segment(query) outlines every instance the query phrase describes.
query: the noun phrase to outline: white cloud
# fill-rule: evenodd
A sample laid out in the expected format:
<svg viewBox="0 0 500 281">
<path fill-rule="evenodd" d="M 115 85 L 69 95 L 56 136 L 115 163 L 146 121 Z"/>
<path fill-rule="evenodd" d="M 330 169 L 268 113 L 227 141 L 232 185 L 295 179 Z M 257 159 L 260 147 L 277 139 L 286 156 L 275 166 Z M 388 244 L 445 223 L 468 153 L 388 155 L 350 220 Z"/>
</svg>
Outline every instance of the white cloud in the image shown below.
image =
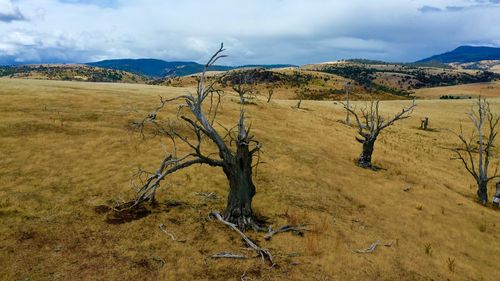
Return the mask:
<svg viewBox="0 0 500 281">
<path fill-rule="evenodd" d="M 149 57 L 171 60 L 191 60 L 204 61 L 221 41 L 225 41 L 230 57 L 223 62 L 233 64 L 262 63 L 292 63 L 299 64 L 332 60 L 340 58 L 361 57 L 376 59 L 411 61 L 467 43 L 496 45 L 500 40 L 499 8 L 495 0 L 380 0 L 376 1 L 350 0 L 260 0 L 249 1 L 217 0 L 208 1 L 196 0 L 175 1 L 171 0 L 108 0 L 104 1 L 84 0 L 19 0 L 15 2 L 0 0 L 0 13 L 20 11 L 28 21 L 18 21 L 0 22 L 0 41 L 0 62 L 29 61 L 84 62 L 106 58 Z M 449 7 L 468 7 L 451 12 Z"/>
</svg>

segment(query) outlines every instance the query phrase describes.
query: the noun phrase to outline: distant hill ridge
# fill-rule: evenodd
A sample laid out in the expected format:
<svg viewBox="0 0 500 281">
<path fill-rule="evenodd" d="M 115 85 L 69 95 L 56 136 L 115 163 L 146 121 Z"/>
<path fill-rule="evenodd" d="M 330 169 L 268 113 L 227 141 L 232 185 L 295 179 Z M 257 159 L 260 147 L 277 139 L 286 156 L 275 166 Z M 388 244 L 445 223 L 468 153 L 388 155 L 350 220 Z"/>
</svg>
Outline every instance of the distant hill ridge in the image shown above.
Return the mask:
<svg viewBox="0 0 500 281">
<path fill-rule="evenodd" d="M 86 63 L 86 65 L 110 69 L 126 71 L 129 72 L 154 78 L 159 78 L 169 76 L 184 76 L 202 72 L 204 65 L 194 62 L 175 61 L 171 62 L 155 59 L 114 59 L 112 60 L 105 60 L 97 62 Z M 241 68 L 250 67 L 278 68 L 287 67 L 292 67 L 295 65 L 283 64 L 274 64 L 272 65 L 251 65 L 235 66 L 237 67 L 214 65 L 209 69 L 213 71 L 224 71 Z"/>
<path fill-rule="evenodd" d="M 426 62 L 454 63 L 463 63 L 476 62 L 486 60 L 500 60 L 500 48 L 491 47 L 473 46 L 460 46 L 452 51 L 437 55 L 426 58 L 419 61 L 419 63 Z"/>
</svg>

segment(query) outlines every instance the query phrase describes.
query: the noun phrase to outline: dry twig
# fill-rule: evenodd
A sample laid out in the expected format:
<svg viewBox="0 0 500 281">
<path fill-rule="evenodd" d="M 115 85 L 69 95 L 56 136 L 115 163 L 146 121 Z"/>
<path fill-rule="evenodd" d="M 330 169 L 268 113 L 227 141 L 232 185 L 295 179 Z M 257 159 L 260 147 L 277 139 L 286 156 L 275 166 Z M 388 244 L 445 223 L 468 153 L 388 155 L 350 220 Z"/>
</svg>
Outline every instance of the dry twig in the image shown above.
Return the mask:
<svg viewBox="0 0 500 281">
<path fill-rule="evenodd" d="M 220 252 L 222 253 L 215 254 L 211 256 L 211 258 L 216 259 L 224 258 L 241 259 L 248 259 L 249 257 L 240 254 L 236 254 L 227 252 Z"/>
<path fill-rule="evenodd" d="M 365 249 L 357 249 L 353 250 L 353 252 L 358 253 L 364 254 L 365 253 L 373 253 L 376 249 L 378 246 L 382 245 L 387 247 L 391 247 L 393 245 L 393 241 L 389 242 L 391 243 L 382 244 L 380 240 L 377 240 L 368 247 Z"/>
</svg>

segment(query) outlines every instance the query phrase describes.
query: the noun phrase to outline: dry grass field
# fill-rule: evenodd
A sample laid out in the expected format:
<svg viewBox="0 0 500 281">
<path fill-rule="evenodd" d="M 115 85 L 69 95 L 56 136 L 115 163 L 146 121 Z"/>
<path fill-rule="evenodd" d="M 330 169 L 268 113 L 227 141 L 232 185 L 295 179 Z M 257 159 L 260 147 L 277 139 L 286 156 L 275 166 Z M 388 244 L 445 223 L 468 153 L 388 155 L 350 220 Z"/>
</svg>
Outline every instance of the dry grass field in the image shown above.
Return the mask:
<svg viewBox="0 0 500 281">
<path fill-rule="evenodd" d="M 248 232 L 248 235 L 272 252 L 278 265 L 272 269 L 258 259 L 240 260 L 213 260 L 210 256 L 224 251 L 248 254 L 236 233 L 220 223 L 208 219 L 209 211 L 224 210 L 228 184 L 221 170 L 204 166 L 191 167 L 169 177 L 157 197 L 161 203 L 149 216 L 123 224 L 109 224 L 102 205 L 111 205 L 116 200 L 132 199 L 133 193 L 130 182 L 139 168 L 155 169 L 169 143 L 157 138 L 142 138 L 130 123 L 141 118 L 158 104 L 158 95 L 170 96 L 187 91 L 183 88 L 122 84 L 103 84 L 30 80 L 0 79 L 0 280 L 239 280 L 243 272 L 251 280 L 499 280 L 498 259 L 500 255 L 500 211 L 476 204 L 474 183 L 459 162 L 450 161 L 451 153 L 443 148 L 456 144 L 456 140 L 445 128 L 459 128 L 460 121 L 469 129 L 466 113 L 473 102 L 469 100 L 420 100 L 412 118 L 404 120 L 383 132 L 375 148 L 374 162 L 384 169 L 376 172 L 358 168 L 354 162 L 362 147 L 354 140 L 355 130 L 336 121 L 345 117 L 341 105 L 331 102 L 303 101 L 304 110 L 291 109 L 294 101 L 259 102 L 247 107 L 254 134 L 263 144 L 262 164 L 255 175 L 256 193 L 253 210 L 275 227 L 289 223 L 308 224 L 310 229 L 302 238 L 288 233 L 276 235 L 270 242 L 263 239 L 263 233 Z M 232 125 L 240 107 L 229 93 L 224 99 L 220 117 L 223 124 Z M 410 101 L 385 101 L 380 104 L 385 114 L 393 114 Z M 354 249 L 365 248 L 379 239 L 383 244 L 370 254 L 354 253 Z M 431 131 L 419 131 L 420 117 L 429 116 Z M 159 229 L 163 225 L 182 242 L 174 241 Z M 196 192 L 215 192 L 218 200 L 198 196 Z M 494 112 L 500 113 L 500 100 L 490 99 Z"/>
<path fill-rule="evenodd" d="M 480 95 L 486 98 L 500 98 L 500 81 L 494 81 L 487 83 L 480 83 L 468 84 L 452 86 L 443 87 L 425 88 L 415 90 L 415 96 L 419 98 L 430 99 L 436 99 L 444 95 L 463 96 L 467 96 L 476 97 Z"/>
</svg>

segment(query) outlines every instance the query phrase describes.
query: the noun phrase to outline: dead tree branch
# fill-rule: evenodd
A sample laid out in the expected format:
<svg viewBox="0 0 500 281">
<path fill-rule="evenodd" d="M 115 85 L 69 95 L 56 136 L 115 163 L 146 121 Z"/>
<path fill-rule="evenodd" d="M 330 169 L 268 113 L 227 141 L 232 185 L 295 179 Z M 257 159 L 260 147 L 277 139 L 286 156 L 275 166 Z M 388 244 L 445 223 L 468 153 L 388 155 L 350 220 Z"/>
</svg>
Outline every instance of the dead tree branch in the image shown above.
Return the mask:
<svg viewBox="0 0 500 281">
<path fill-rule="evenodd" d="M 238 254 L 237 254 L 226 252 L 220 252 L 222 253 L 215 254 L 210 257 L 213 259 L 219 259 L 223 258 L 236 259 L 248 259 L 250 258 L 244 255 Z"/>
<path fill-rule="evenodd" d="M 215 211 L 211 213 L 211 216 L 215 218 L 224 224 L 228 226 L 238 233 L 247 245 L 254 250 L 259 257 L 261 257 L 262 261 L 266 261 L 266 260 L 270 262 L 271 266 L 274 266 L 273 258 L 271 254 L 268 249 L 262 248 L 260 247 L 243 233 L 236 225 L 223 219 L 220 213 Z"/>
<path fill-rule="evenodd" d="M 279 233 L 290 232 L 291 232 L 295 235 L 299 236 L 303 236 L 304 235 L 304 231 L 308 230 L 304 228 L 304 226 L 299 225 L 295 226 L 291 225 L 286 225 L 274 230 L 273 231 L 272 226 L 269 226 L 269 228 L 268 232 L 264 237 L 265 240 L 269 240 L 275 235 Z"/>
</svg>

